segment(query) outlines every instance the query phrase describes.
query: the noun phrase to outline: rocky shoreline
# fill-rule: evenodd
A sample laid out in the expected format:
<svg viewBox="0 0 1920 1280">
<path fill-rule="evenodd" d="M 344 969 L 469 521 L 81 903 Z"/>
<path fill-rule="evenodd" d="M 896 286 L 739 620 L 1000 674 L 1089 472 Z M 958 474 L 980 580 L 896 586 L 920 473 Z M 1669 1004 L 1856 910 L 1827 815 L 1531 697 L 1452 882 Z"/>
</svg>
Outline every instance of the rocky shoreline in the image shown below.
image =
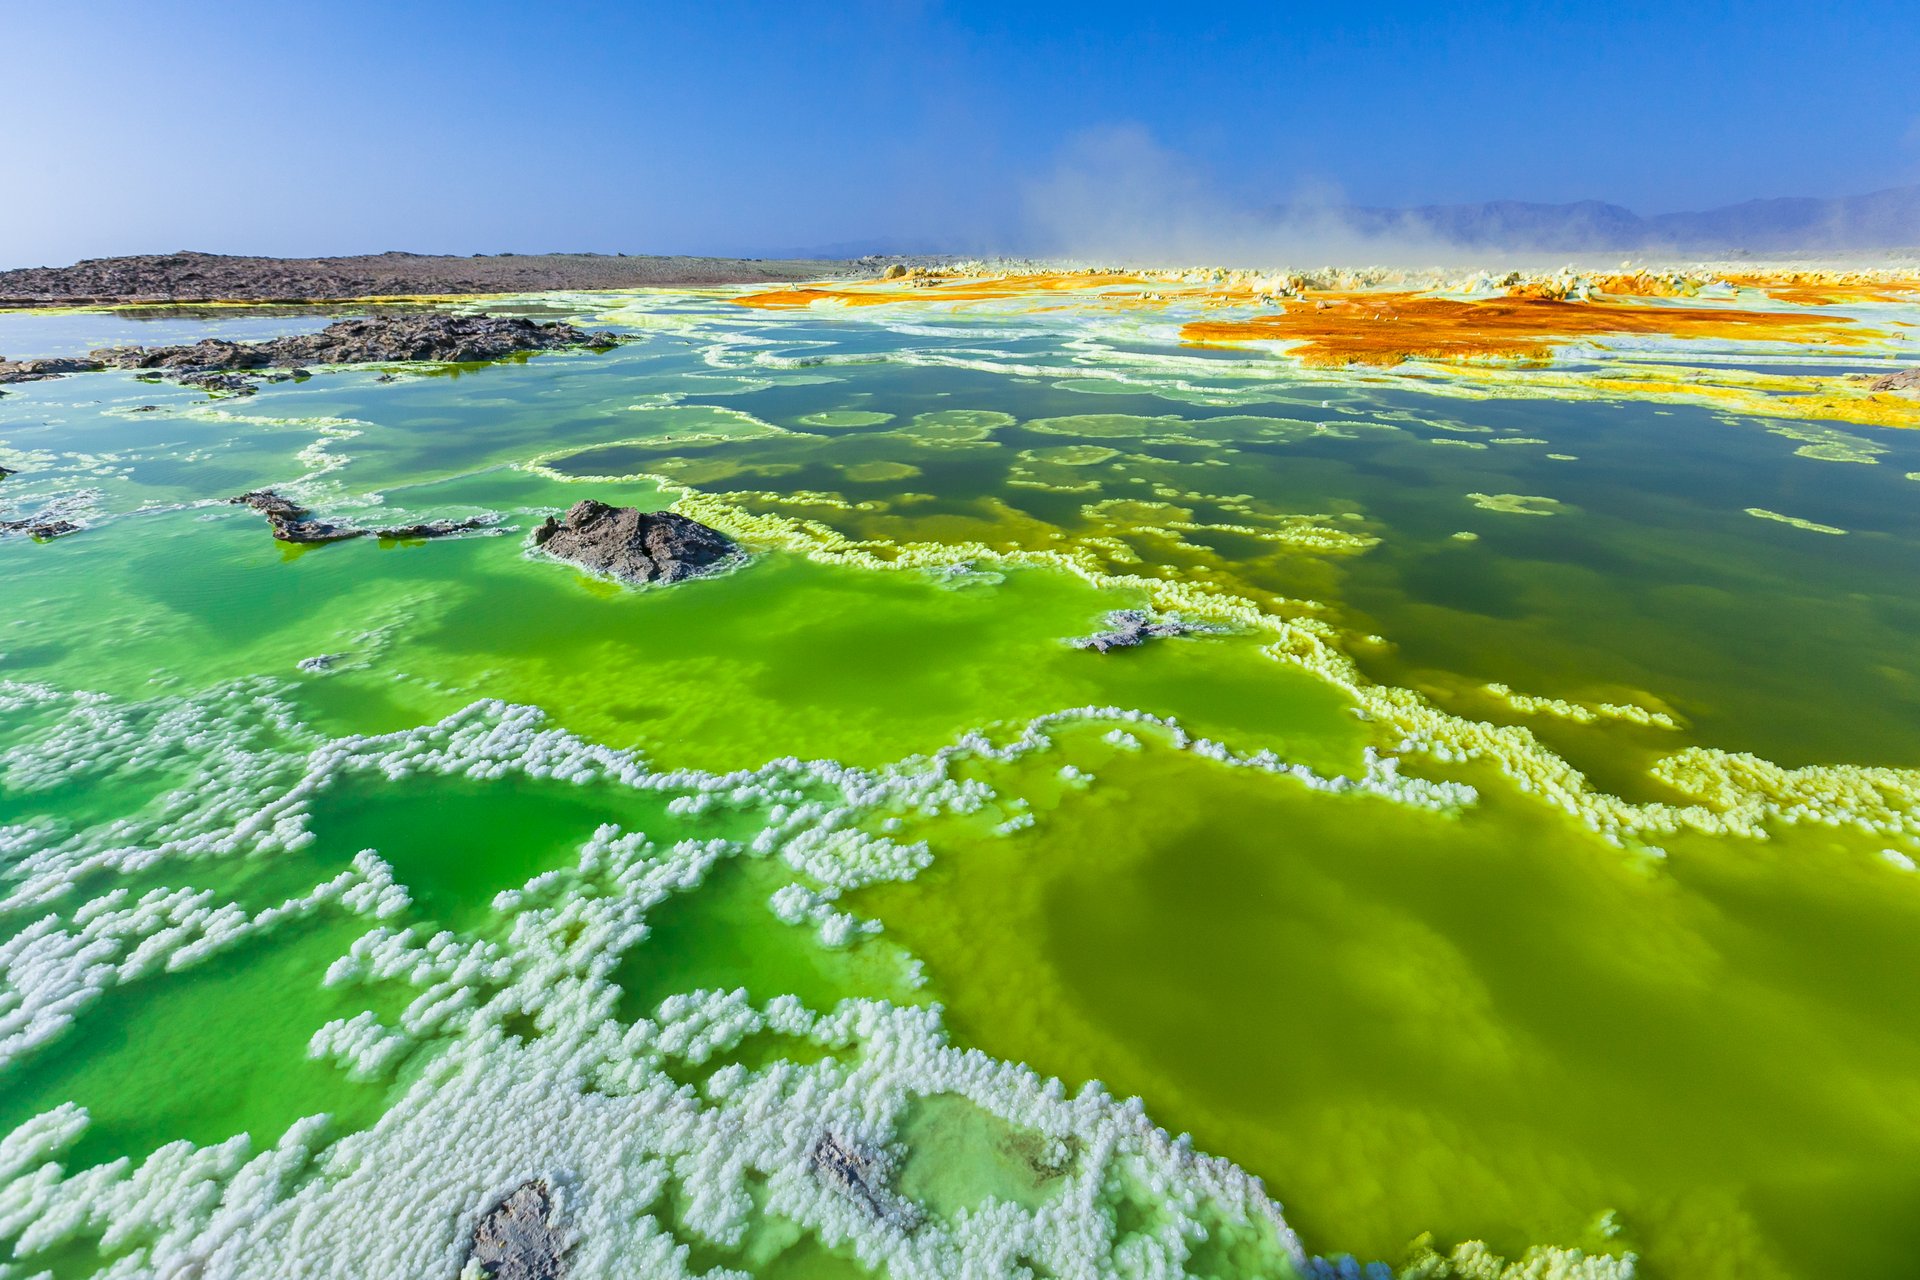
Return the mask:
<svg viewBox="0 0 1920 1280">
<path fill-rule="evenodd" d="M 262 375 L 271 381 L 306 378 L 308 364 L 467 363 L 491 361 L 523 353 L 582 348 L 601 352 L 621 341 L 612 332 L 583 330 L 569 323 L 431 311 L 341 320 L 320 331 L 257 342 L 206 339 L 193 344 L 151 347 L 130 346 L 95 349 L 88 357 L 0 361 L 0 384 L 34 381 L 109 368 L 148 371 L 213 393 L 250 394 L 255 388 L 251 378 Z"/>
<path fill-rule="evenodd" d="M 320 302 L 365 299 L 634 288 L 639 287 L 790 282 L 872 272 L 867 260 L 770 260 L 704 257 L 573 254 L 443 256 L 395 252 L 333 258 L 274 258 L 181 252 L 85 260 L 67 267 L 39 267 L 0 271 L 0 308 L 122 304 L 237 302 Z"/>
</svg>

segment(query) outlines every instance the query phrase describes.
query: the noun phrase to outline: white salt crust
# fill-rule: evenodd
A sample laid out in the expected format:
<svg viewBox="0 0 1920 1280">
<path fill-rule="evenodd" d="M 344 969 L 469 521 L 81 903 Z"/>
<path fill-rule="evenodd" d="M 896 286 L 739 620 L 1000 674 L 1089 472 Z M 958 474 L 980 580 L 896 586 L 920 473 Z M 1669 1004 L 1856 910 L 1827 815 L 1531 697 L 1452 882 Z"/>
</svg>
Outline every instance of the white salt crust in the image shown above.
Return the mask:
<svg viewBox="0 0 1920 1280">
<path fill-rule="evenodd" d="M 766 822 L 750 841 L 685 839 L 667 846 L 607 824 L 585 841 L 576 864 L 495 896 L 506 937 L 497 942 L 382 923 L 407 909 L 406 891 L 372 850 L 310 894 L 254 916 L 195 892 L 109 893 L 62 914 L 50 910 L 9 943 L 6 992 L 33 1002 L 22 1031 L 38 1043 L 58 1033 L 80 1003 L 158 966 L 190 964 L 293 913 L 342 908 L 373 925 L 327 972 L 326 983 L 403 982 L 419 993 L 390 1027 L 368 1012 L 318 1028 L 309 1051 L 359 1079 L 388 1078 L 415 1053 L 422 1063 L 374 1128 L 327 1143 L 325 1117 L 309 1117 L 258 1154 L 245 1136 L 207 1148 L 173 1142 L 145 1160 L 67 1172 L 60 1159 L 85 1129 L 85 1112 L 68 1104 L 28 1122 L 0 1144 L 0 1236 L 24 1256 L 79 1235 L 128 1251 L 100 1273 L 113 1276 L 455 1275 L 476 1217 L 529 1177 L 546 1179 L 576 1236 L 576 1275 L 684 1276 L 689 1238 L 750 1248 L 769 1220 L 787 1221 L 893 1277 L 1012 1276 L 1032 1262 L 1061 1277 L 1176 1276 L 1204 1240 L 1246 1262 L 1246 1274 L 1341 1274 L 1351 1263 L 1308 1259 L 1259 1181 L 1151 1125 L 1138 1100 L 1117 1101 L 1094 1083 L 1069 1097 L 1057 1080 L 947 1044 L 939 1010 L 852 999 L 823 1012 L 784 995 L 756 1007 L 742 991 L 687 991 L 631 1025 L 616 1020 L 615 966 L 646 938 L 648 911 L 675 893 L 694 891 L 723 857 L 776 858 L 797 876 L 771 904 L 780 917 L 815 924 L 829 946 L 863 925 L 830 905 L 845 888 L 914 876 L 931 854 L 862 827 L 907 815 L 981 811 L 996 797 L 952 770 L 968 758 L 1004 761 L 1047 749 L 1064 726 L 1150 736 L 1230 765 L 1432 808 L 1471 802 L 1471 790 L 1399 776 L 1394 761 L 1370 753 L 1364 777 L 1325 779 L 1264 753 L 1240 757 L 1161 718 L 1117 708 L 1079 708 L 1036 719 L 1005 745 L 971 733 L 949 748 L 875 772 L 789 758 L 736 774 L 649 770 L 641 759 L 544 727 L 536 709 L 484 701 L 417 731 L 321 742 L 287 765 L 299 730 L 262 681 L 198 698 L 127 709 L 100 698 L 72 699 L 84 723 L 59 721 L 32 752 L 44 764 L 96 770 L 152 767 L 151 756 L 199 751 L 231 792 L 147 820 L 154 844 L 96 849 L 76 837 L 42 850 L 9 904 L 59 904 L 79 869 L 145 866 L 167 857 L 269 856 L 308 844 L 306 800 L 347 774 L 549 778 L 674 793 L 674 816 L 746 809 Z M 883 1175 L 912 1157 L 895 1135 L 913 1099 L 950 1093 L 1043 1140 L 1065 1167 L 1037 1209 L 998 1199 L 941 1218 L 899 1201 Z M 875 1161 L 872 1203 L 816 1173 L 813 1153 L 826 1135 Z M 806 1066 L 780 1060 L 756 1072 L 723 1060 L 747 1035 L 785 1036 L 831 1052 Z M 1626 1277 L 1633 1261 L 1535 1251 L 1525 1276 Z M 1150 1228 L 1119 1235 L 1112 1202 L 1128 1194 L 1154 1205 Z M 669 1073 L 719 1061 L 702 1087 L 682 1086 Z M 681 1220 L 662 1220 L 669 1185 Z"/>
<path fill-rule="evenodd" d="M 1885 837 L 1920 838 L 1920 770 L 1821 765 L 1788 771 L 1758 759 L 1699 746 L 1657 761 L 1653 775 L 1698 804 L 1633 803 L 1599 790 L 1523 725 L 1496 725 L 1445 712 L 1413 690 L 1374 684 L 1360 672 L 1333 625 L 1311 614 L 1312 602 L 1283 601 L 1309 616 L 1285 617 L 1211 584 L 1112 572 L 1090 545 L 1067 551 L 1006 550 L 981 543 L 903 543 L 856 540 L 817 520 L 744 510 L 727 496 L 711 495 L 657 474 L 621 478 L 648 481 L 676 496 L 671 508 L 756 545 L 783 549 L 822 563 L 878 570 L 943 570 L 955 564 L 1056 568 L 1101 588 L 1143 594 L 1154 609 L 1272 638 L 1260 650 L 1275 661 L 1306 671 L 1342 690 L 1393 746 L 1389 758 L 1424 757 L 1443 766 L 1476 761 L 1492 764 L 1516 786 L 1565 812 L 1608 842 L 1636 849 L 1683 830 L 1766 840 L 1766 824 L 1816 821 Z M 1680 727 L 1670 715 L 1630 704 L 1584 705 L 1531 697 L 1495 685 L 1487 690 L 1516 708 L 1585 722 L 1606 719 L 1665 729 Z"/>
</svg>

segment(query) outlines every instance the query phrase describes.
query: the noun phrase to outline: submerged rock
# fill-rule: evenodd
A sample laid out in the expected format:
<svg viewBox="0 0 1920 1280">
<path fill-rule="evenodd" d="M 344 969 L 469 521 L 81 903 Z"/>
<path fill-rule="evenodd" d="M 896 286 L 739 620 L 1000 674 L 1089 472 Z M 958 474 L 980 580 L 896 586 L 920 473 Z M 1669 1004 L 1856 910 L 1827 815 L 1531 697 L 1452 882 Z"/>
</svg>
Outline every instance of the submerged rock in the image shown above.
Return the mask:
<svg viewBox="0 0 1920 1280">
<path fill-rule="evenodd" d="M 233 504 L 249 506 L 265 516 L 276 540 L 292 544 L 317 544 L 341 541 L 369 535 L 393 540 L 415 540 L 439 537 L 487 526 L 493 522 L 493 517 L 483 516 L 457 520 L 435 521 L 383 528 L 369 528 L 317 519 L 301 505 L 271 490 L 249 492 L 227 500 Z"/>
<path fill-rule="evenodd" d="M 258 388 L 245 377 L 237 374 L 210 372 L 196 372 L 181 375 L 177 380 L 181 385 L 199 388 L 213 394 L 254 395 Z"/>
<path fill-rule="evenodd" d="M 49 540 L 79 531 L 82 526 L 62 518 L 42 516 L 37 516 L 19 520 L 0 520 L 0 533 L 25 533 L 36 539 Z"/>
<path fill-rule="evenodd" d="M 538 1178 L 522 1184 L 476 1221 L 462 1277 L 477 1273 L 491 1280 L 561 1280 L 568 1272 L 567 1252 L 572 1244 L 555 1211 L 549 1186 Z"/>
<path fill-rule="evenodd" d="M 24 534 L 36 540 L 47 541 L 81 531 L 85 526 L 73 517 L 86 516 L 91 506 L 92 492 L 65 494 L 46 501 L 33 514 L 10 519 L 0 519 L 0 536 L 11 534 Z M 0 467 L 0 479 L 17 474 L 16 470 Z"/>
<path fill-rule="evenodd" d="M 744 558 L 745 553 L 731 538 L 699 522 L 673 512 L 645 512 L 632 508 L 618 508 L 588 498 L 574 505 L 561 520 L 550 516 L 533 534 L 534 545 L 547 554 L 630 583 L 673 583 L 726 568 Z"/>
<path fill-rule="evenodd" d="M 1106 616 L 1107 630 L 1071 640 L 1075 647 L 1105 653 L 1115 648 L 1136 647 L 1149 639 L 1175 637 L 1191 634 L 1217 633 L 1223 629 L 1213 624 L 1191 622 L 1172 616 L 1157 618 L 1146 610 L 1127 609 L 1111 611 Z"/>
<path fill-rule="evenodd" d="M 371 529 L 372 533 L 379 538 L 393 540 L 418 540 L 442 537 L 465 531 L 486 527 L 494 523 L 494 517 L 480 516 L 457 520 L 428 521 L 405 525 Z"/>
</svg>

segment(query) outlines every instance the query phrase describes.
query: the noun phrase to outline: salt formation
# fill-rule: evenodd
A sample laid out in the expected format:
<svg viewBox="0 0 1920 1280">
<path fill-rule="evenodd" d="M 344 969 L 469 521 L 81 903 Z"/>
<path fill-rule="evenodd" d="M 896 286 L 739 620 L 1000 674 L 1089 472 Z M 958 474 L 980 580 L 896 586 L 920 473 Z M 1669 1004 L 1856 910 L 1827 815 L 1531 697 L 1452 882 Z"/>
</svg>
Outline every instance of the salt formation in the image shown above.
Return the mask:
<svg viewBox="0 0 1920 1280">
<path fill-rule="evenodd" d="M 748 1243 L 758 1211 L 747 1179 L 765 1180 L 765 1207 L 894 1276 L 1009 1273 L 1019 1257 L 1064 1276 L 1174 1275 L 1195 1241 L 1223 1231 L 1285 1268 L 1306 1262 L 1259 1183 L 1151 1127 L 1135 1102 L 1121 1105 L 1093 1086 L 1073 1098 L 1026 1069 L 946 1046 L 937 1011 L 855 1000 L 820 1014 L 785 996 L 755 1007 L 740 992 L 690 991 L 630 1027 L 611 1020 L 613 961 L 645 939 L 648 909 L 699 885 L 717 858 L 778 855 L 818 892 L 915 874 L 927 851 L 860 830 L 862 813 L 979 809 L 990 793 L 950 776 L 953 760 L 980 750 L 1004 757 L 1044 745 L 1039 726 L 1005 749 L 970 740 L 940 756 L 875 773 L 783 760 L 751 774 L 651 773 L 637 760 L 541 727 L 530 709 L 480 704 L 421 731 L 319 744 L 294 782 L 240 824 L 257 841 L 300 848 L 305 800 L 347 771 L 403 780 L 416 772 L 596 780 L 765 810 L 769 824 L 749 849 L 725 840 L 683 840 L 669 848 L 607 826 L 586 843 L 574 871 L 538 877 L 495 901 L 511 928 L 498 944 L 377 924 L 327 974 L 330 985 L 402 981 L 420 992 L 393 1026 L 365 1014 L 320 1028 L 311 1050 L 366 1078 L 388 1075 L 406 1055 L 427 1054 L 418 1078 L 374 1129 L 325 1145 L 318 1116 L 258 1155 L 245 1136 L 206 1149 L 174 1142 L 137 1166 L 124 1161 L 68 1173 L 59 1159 L 86 1128 L 85 1113 L 69 1105 L 32 1121 L 6 1140 L 0 1233 L 24 1256 L 81 1233 L 127 1249 L 115 1275 L 194 1269 L 207 1276 L 271 1275 L 320 1259 L 330 1275 L 450 1273 L 506 1249 L 501 1206 L 519 1196 L 515 1219 L 544 1219 L 526 1186 L 564 1178 L 571 1267 L 596 1275 L 651 1258 L 647 1274 L 685 1275 L 685 1230 L 723 1247 Z M 201 939 L 226 939 L 333 898 L 377 921 L 405 908 L 405 893 L 374 854 L 362 853 L 353 870 L 264 919 L 215 908 L 202 924 L 198 896 L 109 897 L 72 913 L 92 951 L 45 953 L 55 915 L 7 954 L 8 988 L 35 1001 L 18 1053 L 50 1039 L 105 982 L 139 980 L 142 970 L 53 961 L 151 936 L 140 962 L 192 963 L 212 953 Z M 1034 1211 L 1003 1204 L 977 1215 L 938 1220 L 886 1189 L 884 1150 L 910 1099 L 950 1093 L 1083 1153 L 1054 1198 Z M 764 1032 L 862 1052 L 801 1067 L 722 1065 L 697 1092 L 663 1074 L 671 1064 L 717 1062 L 746 1036 Z M 1168 1195 L 1164 1227 L 1122 1238 L 1101 1203 L 1116 1180 Z M 55 900 L 92 855 L 73 845 L 45 851 L 16 900 Z M 203 743 L 246 703 L 213 699 L 177 717 Z M 683 1189 L 683 1224 L 637 1215 L 670 1180 Z M 226 750 L 232 776 L 264 780 L 277 771 Z M 179 824 L 163 823 L 174 848 L 204 847 Z M 502 1029 L 530 1017 L 541 1033 L 529 1042 Z"/>
<path fill-rule="evenodd" d="M 1315 616 L 1284 617 L 1252 600 L 1200 581 L 1114 572 L 1092 544 L 1056 550 L 1008 550 L 979 542 L 900 543 L 855 539 L 820 521 L 781 514 L 752 512 L 736 504 L 742 494 L 715 495 L 652 476 L 664 489 L 679 492 L 674 507 L 768 545 L 778 546 L 824 563 L 879 570 L 938 569 L 957 561 L 1008 567 L 1044 566 L 1070 573 L 1096 586 L 1144 595 L 1152 608 L 1232 630 L 1276 637 L 1261 648 L 1269 658 L 1311 673 L 1346 693 L 1361 715 L 1384 726 L 1397 757 L 1425 756 L 1443 765 L 1477 759 L 1493 763 L 1518 789 L 1563 810 L 1610 843 L 1637 846 L 1684 829 L 1764 840 L 1766 821 L 1801 821 L 1805 810 L 1792 796 L 1782 796 L 1749 771 L 1738 774 L 1756 785 L 1738 791 L 1738 801 L 1688 804 L 1634 803 L 1595 789 L 1580 771 L 1540 742 L 1527 728 L 1472 720 L 1443 711 L 1412 690 L 1376 685 L 1361 674 L 1336 627 Z M 1910 810 L 1920 811 L 1920 773 L 1887 770 L 1889 785 Z M 1699 772 L 1687 767 L 1668 780 L 1684 794 L 1698 795 L 1691 781 Z M 1845 778 L 1845 767 L 1801 770 L 1808 778 Z M 1881 827 L 1841 809 L 1841 820 L 1871 833 Z M 1737 760 L 1705 748 L 1686 753 L 1686 760 Z M 1492 500 L 1519 499 L 1522 513 L 1537 514 L 1528 504 L 1554 500 L 1492 494 Z M 1623 707 L 1613 718 L 1634 719 L 1636 714 Z M 1290 601 L 1291 605 L 1310 611 L 1310 602 Z M 1650 712 L 1646 724 L 1660 727 Z"/>
<path fill-rule="evenodd" d="M 264 681 L 196 700 L 139 709 L 23 685 L 10 698 L 75 714 L 99 729 L 104 754 L 69 719 L 5 756 L 8 768 L 116 767 L 189 749 L 228 789 L 139 822 L 35 850 L 9 902 L 61 904 L 82 868 L 179 858 L 255 856 L 307 846 L 307 802 L 348 775 L 548 778 L 669 793 L 680 821 L 724 810 L 761 814 L 751 841 L 687 838 L 668 846 L 606 824 L 582 845 L 577 863 L 495 897 L 506 930 L 497 941 L 395 926 L 408 895 L 372 850 L 307 896 L 252 916 L 186 891 L 157 891 L 135 901 L 120 891 L 46 916 L 5 954 L 13 1054 L 41 1049 L 108 986 L 199 962 L 240 938 L 332 901 L 372 926 L 327 973 L 331 987 L 400 982 L 418 993 L 394 1022 L 364 1012 L 317 1029 L 310 1051 L 360 1079 L 390 1079 L 410 1060 L 412 1081 L 373 1129 L 327 1141 L 324 1116 L 301 1121 L 270 1149 L 241 1137 L 208 1148 L 173 1142 L 144 1161 L 68 1171 L 61 1158 L 87 1127 L 83 1110 L 63 1106 L 26 1124 L 0 1145 L 0 1236 L 26 1257 L 79 1235 L 125 1250 L 112 1275 L 192 1270 L 211 1277 L 269 1275 L 318 1263 L 331 1275 L 470 1273 L 557 1274 L 687 1274 L 687 1240 L 753 1252 L 772 1213 L 892 1276 L 1009 1275 L 1036 1264 L 1059 1276 L 1178 1276 L 1203 1241 L 1273 1275 L 1312 1266 L 1259 1182 L 1153 1127 L 1139 1107 L 1089 1086 L 1069 1098 L 1057 1081 L 946 1043 L 938 1011 L 850 998 L 831 1011 L 711 989 L 672 996 L 632 1025 L 612 1019 L 618 958 L 646 942 L 648 912 L 673 895 L 697 891 L 719 859 L 775 857 L 793 871 L 775 909 L 808 919 L 847 888 L 916 875 L 930 854 L 869 827 L 898 828 L 898 814 L 983 812 L 995 797 L 955 771 L 969 757 L 1005 761 L 1048 750 L 1062 727 L 1145 734 L 1234 766 L 1281 772 L 1309 786 L 1370 790 L 1412 805 L 1470 804 L 1471 792 L 1405 777 L 1371 752 L 1364 779 L 1323 779 L 1264 752 L 1244 758 L 1146 713 L 1088 706 L 1036 720 L 1003 745 L 970 733 L 947 749 L 876 772 L 786 759 L 749 773 L 654 772 L 638 759 L 544 727 L 533 709 L 483 702 L 418 731 L 320 742 L 291 760 L 241 728 L 267 719 L 302 737 Z M 952 1218 L 931 1214 L 890 1187 L 896 1131 L 913 1099 L 954 1094 L 1061 1151 L 1057 1188 L 1034 1208 L 1001 1199 Z M 809 1066 L 781 1060 L 753 1071 L 728 1056 L 746 1037 L 769 1035 L 829 1050 Z M 1138 1193 L 1159 1206 L 1155 1226 L 1121 1230 L 1110 1200 Z M 678 1187 L 679 1221 L 647 1211 L 667 1186 Z M 671 1073 L 710 1066 L 704 1086 L 686 1088 Z"/>
<path fill-rule="evenodd" d="M 1106 616 L 1107 629 L 1071 640 L 1074 646 L 1105 654 L 1115 648 L 1139 646 L 1149 639 L 1177 637 L 1199 633 L 1216 632 L 1223 628 L 1202 623 L 1192 623 L 1175 616 L 1157 618 L 1146 610 L 1122 609 L 1109 612 Z"/>
</svg>

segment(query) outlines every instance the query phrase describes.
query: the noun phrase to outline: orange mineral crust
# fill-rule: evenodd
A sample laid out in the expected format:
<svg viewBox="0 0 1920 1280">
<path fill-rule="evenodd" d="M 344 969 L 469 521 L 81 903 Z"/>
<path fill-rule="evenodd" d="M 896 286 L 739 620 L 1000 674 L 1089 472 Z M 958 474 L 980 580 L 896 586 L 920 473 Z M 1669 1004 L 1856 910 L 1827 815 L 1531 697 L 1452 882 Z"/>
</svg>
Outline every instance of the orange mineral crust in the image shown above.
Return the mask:
<svg viewBox="0 0 1920 1280">
<path fill-rule="evenodd" d="M 1151 281 L 1137 274 L 1117 272 L 1037 272 L 993 277 L 948 277 L 932 273 L 919 273 L 888 280 L 866 281 L 830 287 L 793 287 L 744 295 L 731 300 L 737 305 L 761 309 L 803 308 L 822 301 L 852 306 L 903 303 L 935 303 L 1004 300 L 1072 293 L 1090 294 L 1084 301 L 1138 301 Z M 1127 292 L 1111 295 L 1094 292 L 1122 286 Z"/>
<path fill-rule="evenodd" d="M 1779 301 L 1800 305 L 1831 305 L 1866 302 L 1920 302 L 1920 277 L 1888 275 L 1880 273 L 1826 272 L 1790 272 L 1773 275 L 1727 275 L 1726 282 L 1737 287 L 1756 289 Z"/>
<path fill-rule="evenodd" d="M 1460 300 L 1405 293 L 1366 293 L 1287 301 L 1282 312 L 1235 320 L 1198 320 L 1181 329 L 1182 340 L 1193 345 L 1231 345 L 1267 341 L 1292 343 L 1288 354 L 1309 364 L 1393 366 L 1408 360 L 1468 362 L 1546 360 L 1555 348 L 1583 338 L 1634 335 L 1698 339 L 1821 341 L 1849 344 L 1859 341 L 1846 318 L 1713 307 L 1680 307 L 1605 301 L 1579 302 L 1532 298 Z"/>
</svg>

